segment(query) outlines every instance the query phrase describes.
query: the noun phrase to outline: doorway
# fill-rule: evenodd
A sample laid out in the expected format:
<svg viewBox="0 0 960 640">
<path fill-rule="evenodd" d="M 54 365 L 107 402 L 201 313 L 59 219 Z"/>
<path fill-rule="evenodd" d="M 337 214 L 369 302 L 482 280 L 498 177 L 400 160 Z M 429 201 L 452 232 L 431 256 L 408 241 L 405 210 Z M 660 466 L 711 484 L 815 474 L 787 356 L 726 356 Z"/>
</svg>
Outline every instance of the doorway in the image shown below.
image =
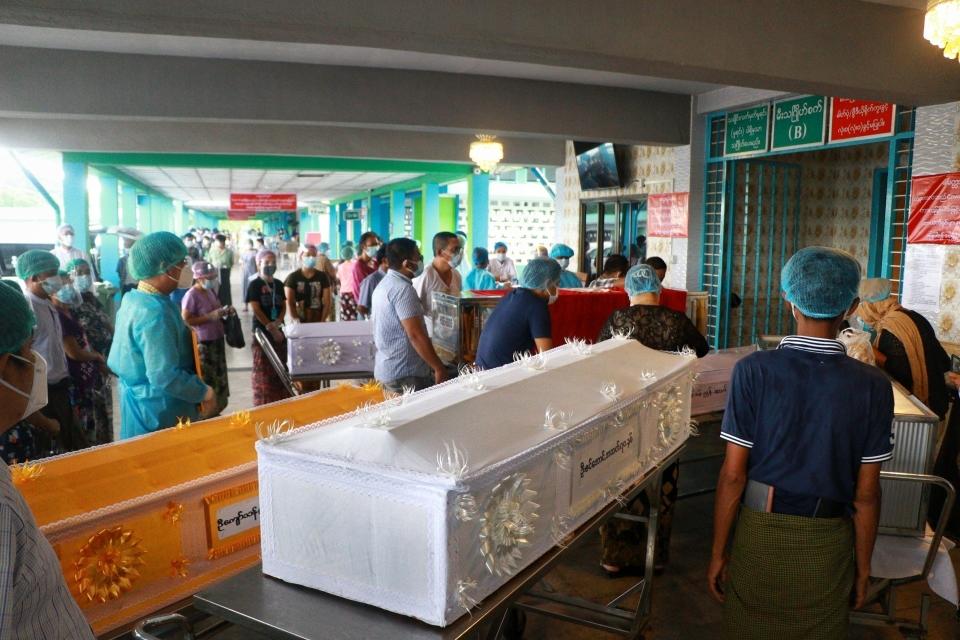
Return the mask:
<svg viewBox="0 0 960 640">
<path fill-rule="evenodd" d="M 631 259 L 644 249 L 636 246 L 636 237 L 646 235 L 647 223 L 646 196 L 627 200 L 601 199 L 581 200 L 580 236 L 580 244 L 578 248 L 579 270 L 587 275 L 588 282 L 594 279 L 601 271 L 605 259 L 614 253 L 619 253 Z"/>
</svg>

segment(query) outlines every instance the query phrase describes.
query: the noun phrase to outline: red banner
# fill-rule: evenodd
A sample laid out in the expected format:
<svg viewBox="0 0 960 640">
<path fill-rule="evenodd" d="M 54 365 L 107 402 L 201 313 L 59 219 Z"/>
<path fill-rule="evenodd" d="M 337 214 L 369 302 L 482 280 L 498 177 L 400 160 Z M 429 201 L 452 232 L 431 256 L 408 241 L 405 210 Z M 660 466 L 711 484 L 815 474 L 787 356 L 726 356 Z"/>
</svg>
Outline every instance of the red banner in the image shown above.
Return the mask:
<svg viewBox="0 0 960 640">
<path fill-rule="evenodd" d="M 912 178 L 910 212 L 908 220 L 908 243 L 960 245 L 960 172 L 916 177 Z"/>
<path fill-rule="evenodd" d="M 230 210 L 235 211 L 259 212 L 264 211 L 297 211 L 297 194 L 265 194 L 231 193 L 230 198 Z"/>
<path fill-rule="evenodd" d="M 304 244 L 311 244 L 317 246 L 322 242 L 322 236 L 321 232 L 315 231 L 310 231 L 305 234 L 304 241 L 303 239 Z"/>
<path fill-rule="evenodd" d="M 841 98 L 833 98 L 831 104 L 829 138 L 829 142 L 837 142 L 891 136 L 895 130 L 895 114 L 896 108 L 893 104 Z"/>
<path fill-rule="evenodd" d="M 647 197 L 647 237 L 687 238 L 688 234 L 688 206 L 689 194 L 683 191 L 682 193 L 652 194 Z"/>
</svg>

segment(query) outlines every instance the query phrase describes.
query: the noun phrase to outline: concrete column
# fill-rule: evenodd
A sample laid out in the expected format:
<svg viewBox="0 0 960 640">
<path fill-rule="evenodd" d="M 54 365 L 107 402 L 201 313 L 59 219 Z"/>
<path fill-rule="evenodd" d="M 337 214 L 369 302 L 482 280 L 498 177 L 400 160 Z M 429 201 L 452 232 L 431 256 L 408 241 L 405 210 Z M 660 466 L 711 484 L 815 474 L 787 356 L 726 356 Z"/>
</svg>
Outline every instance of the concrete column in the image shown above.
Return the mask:
<svg viewBox="0 0 960 640">
<path fill-rule="evenodd" d="M 469 175 L 467 181 L 467 198 L 466 205 L 468 244 L 472 247 L 481 246 L 490 249 L 488 232 L 489 226 L 489 175 L 485 173 Z"/>
<path fill-rule="evenodd" d="M 136 189 L 132 186 L 121 182 L 120 191 L 120 226 L 136 229 L 138 227 L 137 212 L 137 198 Z"/>
<path fill-rule="evenodd" d="M 404 225 L 405 221 L 405 209 L 406 193 L 402 190 L 395 190 L 390 192 L 389 199 L 389 234 L 390 238 L 401 237 L 405 235 Z"/>
<path fill-rule="evenodd" d="M 422 230 L 421 243 L 422 251 L 432 259 L 433 255 L 432 250 L 432 240 L 435 234 L 442 230 L 440 216 L 440 199 L 439 186 L 435 183 L 425 183 L 422 188 Z"/>
<path fill-rule="evenodd" d="M 348 207 L 348 203 L 340 203 L 338 207 L 336 219 L 337 219 L 337 223 L 338 243 L 337 241 L 338 253 L 337 258 L 339 258 L 339 248 L 343 246 L 347 239 L 347 223 L 343 216 Z"/>
<path fill-rule="evenodd" d="M 117 178 L 107 175 L 100 175 L 99 179 L 101 187 L 100 199 L 101 224 L 107 228 L 114 227 L 120 225 L 118 182 Z M 111 282 L 116 287 L 120 286 L 117 270 L 117 263 L 119 259 L 119 240 L 117 235 L 104 233 L 101 238 L 100 253 L 100 275 L 102 280 Z"/>
<path fill-rule="evenodd" d="M 339 256 L 339 232 L 338 221 L 339 217 L 336 205 L 329 205 L 328 210 L 329 220 L 329 224 L 327 241 L 330 246 L 329 257 L 336 260 Z"/>
<path fill-rule="evenodd" d="M 378 234 L 384 242 L 388 241 L 391 237 L 390 227 L 391 219 L 391 204 L 389 196 L 379 196 L 371 199 L 372 211 L 370 221 L 370 226 L 371 230 Z"/>
<path fill-rule="evenodd" d="M 72 225 L 75 231 L 75 248 L 84 251 L 89 251 L 90 245 L 88 235 L 89 217 L 86 182 L 88 175 L 88 169 L 85 163 L 69 161 L 63 161 L 63 168 L 64 172 L 63 185 L 64 223 Z"/>
</svg>

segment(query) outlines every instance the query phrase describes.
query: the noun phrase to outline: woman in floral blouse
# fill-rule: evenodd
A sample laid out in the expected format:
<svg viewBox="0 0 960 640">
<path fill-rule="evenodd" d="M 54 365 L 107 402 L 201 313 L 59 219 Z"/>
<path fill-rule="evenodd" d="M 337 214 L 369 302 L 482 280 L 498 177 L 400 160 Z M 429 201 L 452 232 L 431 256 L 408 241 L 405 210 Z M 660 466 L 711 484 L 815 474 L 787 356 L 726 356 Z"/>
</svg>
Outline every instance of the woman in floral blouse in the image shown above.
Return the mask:
<svg viewBox="0 0 960 640">
<path fill-rule="evenodd" d="M 640 264 L 627 271 L 624 284 L 631 301 L 631 307 L 616 310 L 607 320 L 598 337 L 598 341 L 609 339 L 615 334 L 628 335 L 650 348 L 663 351 L 678 351 L 688 348 L 696 352 L 697 357 L 704 357 L 710 349 L 706 340 L 684 314 L 659 306 L 660 281 L 653 268 L 645 264 Z M 615 519 L 602 526 L 600 531 L 603 549 L 602 568 L 611 576 L 642 571 L 645 554 L 646 525 L 625 520 Z M 679 476 L 679 462 L 664 470 L 658 523 L 655 567 L 661 571 L 669 558 L 669 542 L 672 523 L 673 506 L 677 498 L 677 484 Z M 646 516 L 649 510 L 649 501 L 644 491 L 623 510 L 633 515 Z"/>
</svg>

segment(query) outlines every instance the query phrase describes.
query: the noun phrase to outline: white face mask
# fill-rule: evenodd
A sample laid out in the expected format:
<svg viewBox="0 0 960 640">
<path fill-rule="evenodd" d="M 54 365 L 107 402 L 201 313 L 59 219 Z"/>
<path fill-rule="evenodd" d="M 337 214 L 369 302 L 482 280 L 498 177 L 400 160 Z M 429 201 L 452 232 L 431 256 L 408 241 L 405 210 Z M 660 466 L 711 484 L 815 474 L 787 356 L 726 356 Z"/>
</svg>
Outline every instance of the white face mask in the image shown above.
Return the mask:
<svg viewBox="0 0 960 640">
<path fill-rule="evenodd" d="M 27 359 L 15 354 L 10 354 L 11 357 L 29 364 L 33 367 L 34 373 L 32 387 L 29 393 L 25 392 L 4 380 L 0 377 L 0 385 L 6 387 L 21 396 L 27 398 L 27 403 L 22 414 L 17 421 L 25 419 L 47 405 L 48 401 L 47 382 L 47 363 L 36 351 L 31 350 L 35 359 L 33 363 Z"/>
<path fill-rule="evenodd" d="M 81 293 L 89 291 L 92 287 L 92 276 L 88 275 L 79 275 L 74 278 L 74 283 L 76 287 Z"/>
<path fill-rule="evenodd" d="M 189 289 L 193 284 L 193 276 L 191 268 L 187 265 L 184 265 L 181 270 L 177 279 L 174 278 L 168 274 L 165 274 L 170 280 L 174 280 L 177 284 L 177 289 Z"/>
<path fill-rule="evenodd" d="M 557 261 L 563 269 L 567 269 L 568 268 L 570 259 L 568 258 L 558 258 Z"/>
<path fill-rule="evenodd" d="M 74 235 L 65 235 L 60 238 L 61 245 L 67 248 L 72 248 L 74 241 Z"/>
<path fill-rule="evenodd" d="M 502 262 L 505 261 L 506 257 L 506 253 L 497 253 L 493 256 L 498 262 Z"/>
<path fill-rule="evenodd" d="M 558 300 L 559 296 L 559 291 L 560 290 L 556 289 L 552 292 L 554 293 L 549 293 L 548 301 L 548 305 L 552 305 Z"/>
<path fill-rule="evenodd" d="M 455 269 L 460 265 L 462 261 L 463 255 L 462 251 L 457 252 L 459 253 L 454 254 L 452 258 L 449 261 L 450 266 Z"/>
</svg>

